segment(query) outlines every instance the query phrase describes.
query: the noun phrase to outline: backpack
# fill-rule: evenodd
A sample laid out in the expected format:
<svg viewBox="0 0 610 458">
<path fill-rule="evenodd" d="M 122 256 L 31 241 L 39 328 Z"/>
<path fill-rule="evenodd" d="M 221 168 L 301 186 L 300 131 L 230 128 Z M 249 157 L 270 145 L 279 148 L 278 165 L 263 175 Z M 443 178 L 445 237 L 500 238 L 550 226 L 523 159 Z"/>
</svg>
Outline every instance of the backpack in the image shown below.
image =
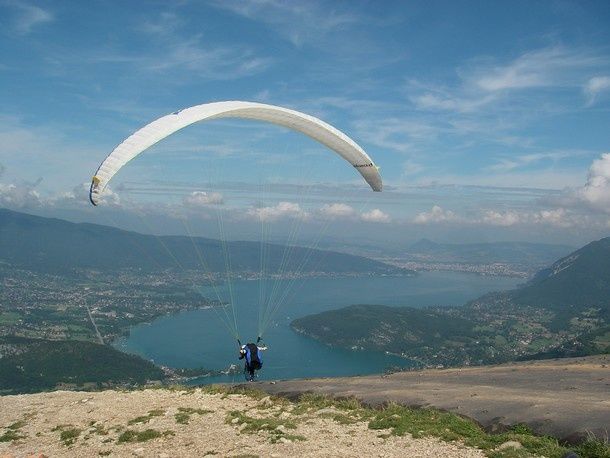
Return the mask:
<svg viewBox="0 0 610 458">
<path fill-rule="evenodd" d="M 255 369 L 260 369 L 262 366 L 262 360 L 261 355 L 256 344 L 252 343 L 247 344 L 245 349 L 246 351 L 246 360 L 249 366 Z"/>
</svg>

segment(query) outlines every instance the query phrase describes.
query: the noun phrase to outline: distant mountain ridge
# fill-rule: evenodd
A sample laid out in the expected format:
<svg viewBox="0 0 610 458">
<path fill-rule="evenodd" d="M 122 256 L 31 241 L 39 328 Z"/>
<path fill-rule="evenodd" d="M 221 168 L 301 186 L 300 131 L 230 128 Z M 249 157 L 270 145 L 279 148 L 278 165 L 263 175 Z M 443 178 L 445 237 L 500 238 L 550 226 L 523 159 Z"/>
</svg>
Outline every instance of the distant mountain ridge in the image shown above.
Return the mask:
<svg viewBox="0 0 610 458">
<path fill-rule="evenodd" d="M 172 268 L 179 268 L 217 272 L 226 272 L 224 251 L 221 241 L 200 237 L 147 235 L 106 226 L 86 223 L 74 223 L 58 219 L 41 217 L 0 208 L 0 261 L 29 270 L 62 273 L 77 269 L 105 270 L 130 268 L 151 271 Z M 373 273 L 400 274 L 408 271 L 363 257 L 330 251 L 316 250 L 296 246 L 289 248 L 290 252 L 283 271 L 295 271 L 301 267 L 304 272 L 316 271 L 334 273 Z M 231 241 L 225 243 L 231 257 L 231 270 L 235 272 L 242 271 L 259 271 L 261 246 L 259 242 Z M 268 243 L 268 254 L 267 272 L 276 272 L 282 262 L 285 246 Z M 307 255 L 309 259 L 305 265 L 300 266 Z M 200 253 L 207 267 L 202 267 Z"/>
<path fill-rule="evenodd" d="M 307 316 L 294 320 L 290 325 L 297 331 L 327 344 L 348 348 L 387 351 L 414 359 L 426 365 L 453 365 L 496 363 L 521 359 L 578 356 L 610 352 L 610 237 L 590 243 L 555 262 L 549 267 L 542 270 L 527 284 L 514 290 L 486 294 L 460 307 L 414 309 L 407 307 L 388 307 L 376 305 L 358 305 Z"/>
<path fill-rule="evenodd" d="M 569 306 L 578 308 L 587 307 L 604 307 L 608 309 L 610 302 L 610 237 L 592 242 L 555 262 L 548 268 L 541 270 L 526 286 L 515 291 L 511 295 L 517 302 L 529 305 L 564 307 Z"/>
<path fill-rule="evenodd" d="M 493 263 L 524 264 L 542 267 L 571 252 L 575 248 L 563 245 L 523 242 L 493 242 L 460 244 L 440 243 L 424 238 L 408 247 L 406 252 L 422 261 L 426 259 L 431 261 L 440 262 L 485 263 Z"/>
</svg>

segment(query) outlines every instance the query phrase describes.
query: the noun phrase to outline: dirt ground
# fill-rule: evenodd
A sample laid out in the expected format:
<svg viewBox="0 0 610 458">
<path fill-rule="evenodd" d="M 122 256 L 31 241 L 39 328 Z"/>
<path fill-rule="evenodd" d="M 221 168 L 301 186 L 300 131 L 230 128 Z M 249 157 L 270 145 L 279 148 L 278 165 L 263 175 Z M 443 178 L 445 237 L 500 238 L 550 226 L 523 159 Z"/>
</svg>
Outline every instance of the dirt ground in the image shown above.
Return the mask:
<svg viewBox="0 0 610 458">
<path fill-rule="evenodd" d="M 441 370 L 427 370 L 397 373 L 386 376 L 375 376 L 298 380 L 256 383 L 257 387 L 271 394 L 281 394 L 290 397 L 306 392 L 314 392 L 339 397 L 354 396 L 364 402 L 373 405 L 393 401 L 410 406 L 431 406 L 473 418 L 490 431 L 503 430 L 506 426 L 522 423 L 529 425 L 536 433 L 551 435 L 569 441 L 575 441 L 591 433 L 601 438 L 608 438 L 610 430 L 610 355 L 600 355 L 591 357 L 536 361 L 503 365 Z"/>
<path fill-rule="evenodd" d="M 60 391 L 48 393 L 0 397 L 0 436 L 12 433 L 14 440 L 0 441 L 0 458 L 34 456 L 61 457 L 138 456 L 166 458 L 173 457 L 211 456 L 256 457 L 345 457 L 350 456 L 383 457 L 449 457 L 472 458 L 484 456 L 481 451 L 429 438 L 415 439 L 409 436 L 384 436 L 384 431 L 367 429 L 367 423 L 339 424 L 322 411 L 297 412 L 292 404 L 238 395 L 210 394 L 200 389 L 181 391 L 165 389 L 150 389 L 130 392 L 106 391 L 93 393 Z M 249 431 L 243 415 L 258 422 L 255 431 Z"/>
</svg>

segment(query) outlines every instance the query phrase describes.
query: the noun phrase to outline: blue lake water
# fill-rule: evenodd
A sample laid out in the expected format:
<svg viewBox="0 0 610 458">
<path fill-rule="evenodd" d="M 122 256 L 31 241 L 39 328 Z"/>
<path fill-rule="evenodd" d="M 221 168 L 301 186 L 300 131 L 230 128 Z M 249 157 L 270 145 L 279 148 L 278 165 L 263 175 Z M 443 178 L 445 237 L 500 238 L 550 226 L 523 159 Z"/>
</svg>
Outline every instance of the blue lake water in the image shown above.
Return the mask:
<svg viewBox="0 0 610 458">
<path fill-rule="evenodd" d="M 264 356 L 264 367 L 258 379 L 277 379 L 330 376 L 359 375 L 381 373 L 390 366 L 409 367 L 409 361 L 392 355 L 332 348 L 294 332 L 288 325 L 294 318 L 355 304 L 376 304 L 419 307 L 460 305 L 487 292 L 513 288 L 523 280 L 515 278 L 481 276 L 473 274 L 450 272 L 425 272 L 415 277 L 375 277 L 313 278 L 298 282 L 291 300 L 276 313 L 264 336 L 264 341 L 269 347 Z M 133 327 L 129 337 L 116 341 L 116 347 L 124 351 L 138 354 L 159 364 L 174 367 L 203 367 L 211 369 L 222 369 L 237 363 L 237 345 L 214 310 L 200 309 L 162 317 L 149 324 L 143 324 Z M 236 281 L 233 286 L 239 329 L 243 343 L 256 338 L 258 318 L 259 281 Z M 242 380 L 242 375 L 197 379 L 197 383 L 224 382 Z M 228 288 L 220 288 L 221 297 L 228 299 Z M 210 290 L 203 293 L 212 298 L 216 297 Z M 286 285 L 281 280 L 280 289 Z"/>
</svg>

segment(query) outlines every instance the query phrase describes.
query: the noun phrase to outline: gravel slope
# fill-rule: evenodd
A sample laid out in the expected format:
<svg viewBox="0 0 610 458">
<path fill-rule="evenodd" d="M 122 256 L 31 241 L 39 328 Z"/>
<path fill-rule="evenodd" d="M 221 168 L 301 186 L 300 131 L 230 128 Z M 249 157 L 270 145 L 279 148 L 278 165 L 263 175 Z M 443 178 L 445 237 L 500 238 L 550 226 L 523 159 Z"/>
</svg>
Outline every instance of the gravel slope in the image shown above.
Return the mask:
<svg viewBox="0 0 610 458">
<path fill-rule="evenodd" d="M 260 382 L 256 387 L 271 394 L 279 394 L 291 397 L 308 391 L 338 397 L 353 396 L 368 404 L 377 405 L 390 401 L 409 406 L 429 406 L 463 415 L 474 419 L 491 431 L 500 431 L 511 425 L 525 423 L 540 435 L 548 434 L 574 443 L 592 433 L 603 440 L 610 434 L 610 355 L 599 355 L 589 357 L 560 359 L 454 369 L 427 370 L 397 373 L 386 376 L 375 376 Z"/>
<path fill-rule="evenodd" d="M 185 457 L 189 456 L 340 457 L 354 456 L 389 457 L 395 456 L 467 458 L 484 456 L 481 451 L 429 438 L 415 439 L 409 436 L 382 438 L 384 431 L 369 430 L 366 423 L 340 424 L 328 417 L 327 409 L 303 413 L 294 411 L 292 404 L 273 402 L 268 397 L 260 400 L 241 395 L 210 394 L 200 389 L 181 391 L 162 389 L 150 389 L 138 391 L 122 392 L 112 390 L 94 393 L 61 391 L 46 393 L 0 397 L 0 436 L 11 432 L 23 438 L 7 442 L 0 442 L 0 457 L 18 457 L 43 454 L 50 457 L 91 457 L 108 456 Z M 242 414 L 274 424 L 280 423 L 276 430 L 249 432 L 237 418 Z M 127 430 L 137 433 L 148 429 L 161 436 L 141 442 L 119 442 L 119 438 L 128 438 Z"/>
</svg>

